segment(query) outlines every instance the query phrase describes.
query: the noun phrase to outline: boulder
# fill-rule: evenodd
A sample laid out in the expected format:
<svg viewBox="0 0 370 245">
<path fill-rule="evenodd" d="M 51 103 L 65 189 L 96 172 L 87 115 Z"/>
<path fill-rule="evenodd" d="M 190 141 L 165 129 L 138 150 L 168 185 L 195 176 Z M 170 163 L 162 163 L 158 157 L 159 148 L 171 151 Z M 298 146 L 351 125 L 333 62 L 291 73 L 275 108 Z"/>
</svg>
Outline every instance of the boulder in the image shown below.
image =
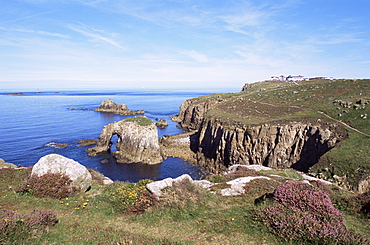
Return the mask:
<svg viewBox="0 0 370 245">
<path fill-rule="evenodd" d="M 0 169 L 3 168 L 17 168 L 17 166 L 11 163 L 8 163 L 6 162 L 2 159 L 0 159 Z"/>
<path fill-rule="evenodd" d="M 272 170 L 272 168 L 254 164 L 255 165 L 246 165 L 236 164 L 228 167 L 228 170 L 224 173 L 226 174 L 235 172 L 241 168 L 246 168 L 251 169 L 256 171 L 265 170 Z"/>
<path fill-rule="evenodd" d="M 162 180 L 156 181 L 149 183 L 146 185 L 147 189 L 151 192 L 157 197 L 163 196 L 162 195 L 162 189 L 168 187 L 172 187 L 173 183 L 176 182 L 180 182 L 184 180 L 184 179 L 188 179 L 191 182 L 193 182 L 192 178 L 187 174 L 184 174 L 174 179 L 170 178 L 167 178 Z"/>
<path fill-rule="evenodd" d="M 263 176 L 258 176 L 252 177 L 254 176 L 250 176 L 246 177 L 242 177 L 226 182 L 228 184 L 232 186 L 230 188 L 222 189 L 221 191 L 221 195 L 226 196 L 234 196 L 239 195 L 245 193 L 245 192 L 244 188 L 246 183 L 250 182 L 251 180 L 258 179 L 265 179 L 270 180 L 271 178 Z"/>
<path fill-rule="evenodd" d="M 105 100 L 101 103 L 99 107 L 95 109 L 95 111 L 100 112 L 105 112 L 123 115 L 129 115 L 144 114 L 145 111 L 144 110 L 140 110 L 132 111 L 128 109 L 127 105 L 123 104 L 117 104 L 111 99 L 107 100 Z"/>
<path fill-rule="evenodd" d="M 41 176 L 47 173 L 59 173 L 68 176 L 72 181 L 70 186 L 75 187 L 82 191 L 86 191 L 90 186 L 92 182 L 92 177 L 88 169 L 79 163 L 73 160 L 57 154 L 49 154 L 39 159 L 39 160 L 33 167 L 32 171 L 31 176 Z"/>
</svg>

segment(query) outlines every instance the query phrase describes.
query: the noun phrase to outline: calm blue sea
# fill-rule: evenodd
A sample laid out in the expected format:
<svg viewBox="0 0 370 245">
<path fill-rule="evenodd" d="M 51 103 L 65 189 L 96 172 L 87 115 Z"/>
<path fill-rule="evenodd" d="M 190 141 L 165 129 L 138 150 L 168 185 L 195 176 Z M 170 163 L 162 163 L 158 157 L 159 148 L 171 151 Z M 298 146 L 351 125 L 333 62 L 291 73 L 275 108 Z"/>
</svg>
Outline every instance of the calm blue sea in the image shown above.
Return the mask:
<svg viewBox="0 0 370 245">
<path fill-rule="evenodd" d="M 104 99 L 111 99 L 119 104 L 126 104 L 130 110 L 146 110 L 145 116 L 153 120 L 160 118 L 166 119 L 169 125 L 166 129 L 158 129 L 159 137 L 166 134 L 171 135 L 177 134 L 182 132 L 175 122 L 170 120 L 170 116 L 178 114 L 180 104 L 187 99 L 203 95 L 210 94 L 205 92 L 163 91 L 150 91 L 146 92 L 140 91 L 119 92 L 105 91 L 70 91 L 66 92 L 46 92 L 42 94 L 26 93 L 22 95 L 8 95 L 0 92 L 0 158 L 17 165 L 28 166 L 34 165 L 42 156 L 53 153 L 59 154 L 77 161 L 86 167 L 94 169 L 115 180 L 136 182 L 145 178 L 156 180 L 172 177 L 177 177 L 185 173 L 189 174 L 194 178 L 200 178 L 201 170 L 188 162 L 175 158 L 169 158 L 159 165 L 129 164 L 116 163 L 113 157 L 109 154 L 93 157 L 87 156 L 86 151 L 87 147 L 78 147 L 78 142 L 83 139 L 97 139 L 103 127 L 112 122 L 121 120 L 127 117 L 118 115 L 89 111 L 80 109 L 96 109 Z M 63 143 L 72 145 L 65 148 L 58 148 L 49 144 L 53 142 Z M 108 163 L 100 163 L 104 159 L 108 159 Z"/>
</svg>

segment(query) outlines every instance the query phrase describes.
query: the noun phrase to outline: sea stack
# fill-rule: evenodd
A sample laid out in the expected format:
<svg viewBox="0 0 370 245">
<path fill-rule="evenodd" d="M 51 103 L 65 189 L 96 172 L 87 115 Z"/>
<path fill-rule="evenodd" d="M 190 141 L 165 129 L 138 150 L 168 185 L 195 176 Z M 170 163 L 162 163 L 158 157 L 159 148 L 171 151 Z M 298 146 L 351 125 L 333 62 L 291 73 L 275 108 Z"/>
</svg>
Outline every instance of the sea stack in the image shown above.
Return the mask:
<svg viewBox="0 0 370 245">
<path fill-rule="evenodd" d="M 129 118 L 124 120 L 106 125 L 103 129 L 99 137 L 99 140 L 96 146 L 88 149 L 87 150 L 89 156 L 94 156 L 102 152 L 109 151 L 112 144 L 111 139 L 113 135 L 118 135 L 118 140 L 116 144 L 117 151 L 112 153 L 113 155 L 119 163 L 134 163 L 157 164 L 162 162 L 158 140 L 158 131 L 156 125 L 149 119 L 142 116 L 137 117 Z"/>
<path fill-rule="evenodd" d="M 131 115 L 144 114 L 145 111 L 143 110 L 138 110 L 132 111 L 128 109 L 127 105 L 123 104 L 117 104 L 111 99 L 107 100 L 105 100 L 101 103 L 99 107 L 95 109 L 95 111 L 100 112 L 104 112 L 117 114 L 122 115 Z"/>
</svg>

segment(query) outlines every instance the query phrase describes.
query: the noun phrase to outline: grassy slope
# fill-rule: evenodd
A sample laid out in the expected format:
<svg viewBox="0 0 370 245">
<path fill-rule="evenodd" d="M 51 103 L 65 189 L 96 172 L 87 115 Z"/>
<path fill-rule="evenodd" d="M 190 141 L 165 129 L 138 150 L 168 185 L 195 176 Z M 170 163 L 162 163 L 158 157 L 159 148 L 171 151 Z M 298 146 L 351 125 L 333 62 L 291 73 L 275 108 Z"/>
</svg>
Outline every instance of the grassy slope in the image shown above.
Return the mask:
<svg viewBox="0 0 370 245">
<path fill-rule="evenodd" d="M 106 188 L 114 188 L 94 184 L 91 190 L 87 193 L 61 200 L 46 198 L 37 198 L 27 195 L 21 195 L 15 192 L 16 188 L 28 174 L 26 170 L 0 170 L 0 208 L 16 211 L 20 213 L 27 213 L 35 209 L 54 209 L 58 214 L 59 221 L 48 233 L 36 236 L 26 241 L 27 244 L 132 244 L 264 244 L 278 244 L 273 236 L 266 233 L 266 229 L 250 215 L 255 208 L 253 204 L 254 196 L 245 196 L 230 198 L 212 195 L 207 192 L 201 192 L 201 202 L 181 208 L 175 207 L 163 207 L 149 211 L 143 215 L 124 215 L 114 212 L 112 207 L 104 195 L 89 196 L 95 193 L 101 193 Z"/>
<path fill-rule="evenodd" d="M 265 171 L 262 175 L 276 174 L 283 177 L 270 182 L 264 181 L 250 182 L 247 194 L 234 197 L 224 197 L 212 194 L 202 189 L 194 192 L 187 196 L 186 200 L 168 195 L 170 198 L 159 206 L 140 215 L 130 214 L 124 215 L 115 213 L 104 192 L 107 188 L 113 188 L 116 184 L 109 186 L 94 184 L 91 190 L 87 193 L 61 200 L 46 198 L 36 198 L 31 196 L 14 193 L 16 188 L 28 174 L 27 170 L 0 170 L 0 207 L 26 214 L 34 209 L 51 209 L 57 211 L 59 222 L 47 233 L 41 234 L 26 240 L 25 244 L 176 244 L 286 244 L 271 235 L 254 214 L 258 207 L 254 205 L 254 200 L 267 192 L 271 192 L 278 184 L 284 182 L 286 178 L 299 178 L 299 174 L 291 170 L 281 170 Z M 356 215 L 345 214 L 347 225 L 351 228 L 364 235 L 369 235 L 370 224 L 367 220 Z M 172 203 L 172 205 L 164 205 L 164 203 Z M 93 195 L 97 193 L 104 193 L 101 195 Z"/>
<path fill-rule="evenodd" d="M 267 123 L 274 124 L 290 123 L 295 121 L 312 122 L 317 122 L 318 118 L 323 123 L 342 125 L 339 121 L 343 122 L 364 133 L 370 135 L 370 104 L 366 105 L 365 109 L 354 110 L 353 105 L 361 99 L 366 99 L 370 101 L 370 79 L 365 80 L 317 80 L 293 82 L 270 81 L 255 83 L 246 91 L 240 93 L 212 95 L 201 97 L 199 102 L 221 96 L 224 100 L 207 112 L 207 117 L 220 120 L 231 127 L 241 125 L 258 125 Z M 347 127 L 342 127 L 349 132 L 349 137 L 339 147 L 325 155 L 325 160 L 323 164 L 314 166 L 313 171 L 321 172 L 325 168 L 329 167 L 330 171 L 329 175 L 336 174 L 340 176 L 346 175 L 351 178 L 360 178 L 364 175 L 368 174 L 370 170 L 370 137 L 361 134 Z M 352 102 L 352 108 L 343 108 L 333 101 L 338 100 Z M 361 115 L 368 115 L 366 119 L 362 119 Z M 318 111 L 323 112 L 331 118 L 325 116 Z M 365 173 L 359 173 L 359 167 L 361 171 Z"/>
</svg>

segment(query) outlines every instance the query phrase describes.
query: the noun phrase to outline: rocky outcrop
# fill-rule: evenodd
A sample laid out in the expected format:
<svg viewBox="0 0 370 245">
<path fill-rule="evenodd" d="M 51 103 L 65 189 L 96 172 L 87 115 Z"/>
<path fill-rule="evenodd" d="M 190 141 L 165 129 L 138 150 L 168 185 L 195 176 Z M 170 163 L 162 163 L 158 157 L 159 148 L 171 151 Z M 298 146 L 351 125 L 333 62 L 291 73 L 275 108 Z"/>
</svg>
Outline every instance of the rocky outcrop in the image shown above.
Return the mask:
<svg viewBox="0 0 370 245">
<path fill-rule="evenodd" d="M 189 130 L 198 130 L 198 133 L 192 137 L 191 148 L 197 155 L 197 163 L 209 171 L 217 173 L 223 172 L 229 166 L 235 164 L 245 164 L 249 165 L 254 164 L 266 166 L 274 168 L 285 168 L 292 167 L 301 171 L 306 171 L 312 166 L 317 163 L 320 157 L 335 146 L 336 142 L 343 136 L 338 133 L 334 124 L 329 125 L 317 123 L 317 124 L 298 122 L 292 122 L 284 124 L 268 124 L 251 126 L 241 125 L 231 127 L 218 120 L 214 120 L 207 116 L 207 112 L 214 106 L 223 101 L 221 98 L 212 99 L 199 102 L 199 98 L 195 98 L 186 101 L 181 105 L 179 114 L 172 119 L 179 122 L 181 126 Z"/>
<path fill-rule="evenodd" d="M 143 110 L 138 110 L 132 111 L 128 109 L 127 105 L 123 104 L 117 104 L 111 99 L 107 100 L 105 100 L 101 103 L 99 107 L 95 109 L 95 111 L 100 112 L 105 112 L 123 115 L 131 115 L 144 114 L 145 111 Z"/>
<path fill-rule="evenodd" d="M 3 168 L 17 168 L 17 166 L 11 163 L 8 163 L 6 162 L 2 159 L 0 159 L 0 169 Z"/>
<path fill-rule="evenodd" d="M 165 158 L 169 157 L 180 158 L 187 161 L 194 162 L 196 161 L 196 156 L 195 152 L 191 149 L 191 143 L 194 136 L 194 132 L 189 132 L 187 133 L 180 134 L 172 136 L 166 135 L 165 135 L 159 139 L 161 150 L 162 157 Z"/>
<path fill-rule="evenodd" d="M 137 163 L 156 164 L 162 162 L 158 140 L 158 131 L 154 123 L 151 123 L 147 125 L 141 125 L 136 119 L 126 119 L 121 121 L 109 124 L 104 127 L 100 135 L 96 146 L 88 149 L 87 151 L 89 156 L 94 156 L 99 153 L 109 151 L 112 144 L 111 139 L 113 135 L 118 135 L 118 140 L 116 144 L 117 151 L 112 153 L 119 163 Z M 136 117 L 141 119 L 150 120 L 145 117 Z"/>
<path fill-rule="evenodd" d="M 167 121 L 164 119 L 159 119 L 157 123 L 156 121 L 156 126 L 161 129 L 163 129 L 167 127 L 168 125 Z"/>
<path fill-rule="evenodd" d="M 148 190 L 158 198 L 162 196 L 163 194 L 162 189 L 166 188 L 170 188 L 174 186 L 175 185 L 183 185 L 190 184 L 199 187 L 207 189 L 208 189 L 215 184 L 207 180 L 193 180 L 190 175 L 186 174 L 184 174 L 174 179 L 172 178 L 168 178 L 161 180 L 152 182 L 147 184 L 146 187 Z"/>
<path fill-rule="evenodd" d="M 267 124 L 258 126 L 238 128 L 225 128 L 220 122 L 205 121 L 199 129 L 197 145 L 199 162 L 217 172 L 225 170 L 224 168 L 234 164 L 254 164 L 266 166 L 274 168 L 287 168 L 291 167 L 301 171 L 306 171 L 312 166 L 317 163 L 319 158 L 330 149 L 334 147 L 339 137 L 334 130 L 330 130 L 329 125 L 325 126 L 319 124 L 315 125 L 297 122 L 284 125 L 269 125 Z"/>
<path fill-rule="evenodd" d="M 39 159 L 39 161 L 33 166 L 31 176 L 35 176 L 39 177 L 47 173 L 59 173 L 68 176 L 72 180 L 71 185 L 72 187 L 76 187 L 78 190 L 85 191 L 89 188 L 92 182 L 92 177 L 88 169 L 79 163 L 73 160 L 57 154 L 49 154 Z"/>
<path fill-rule="evenodd" d="M 182 127 L 189 130 L 198 130 L 201 125 L 204 117 L 207 111 L 212 107 L 218 103 L 222 101 L 222 99 L 220 98 L 213 99 L 207 100 L 203 102 L 199 102 L 200 98 L 196 98 L 192 99 L 189 99 L 182 103 L 180 107 L 180 111 L 178 115 L 172 117 L 172 120 L 180 123 L 181 127 Z"/>
</svg>

